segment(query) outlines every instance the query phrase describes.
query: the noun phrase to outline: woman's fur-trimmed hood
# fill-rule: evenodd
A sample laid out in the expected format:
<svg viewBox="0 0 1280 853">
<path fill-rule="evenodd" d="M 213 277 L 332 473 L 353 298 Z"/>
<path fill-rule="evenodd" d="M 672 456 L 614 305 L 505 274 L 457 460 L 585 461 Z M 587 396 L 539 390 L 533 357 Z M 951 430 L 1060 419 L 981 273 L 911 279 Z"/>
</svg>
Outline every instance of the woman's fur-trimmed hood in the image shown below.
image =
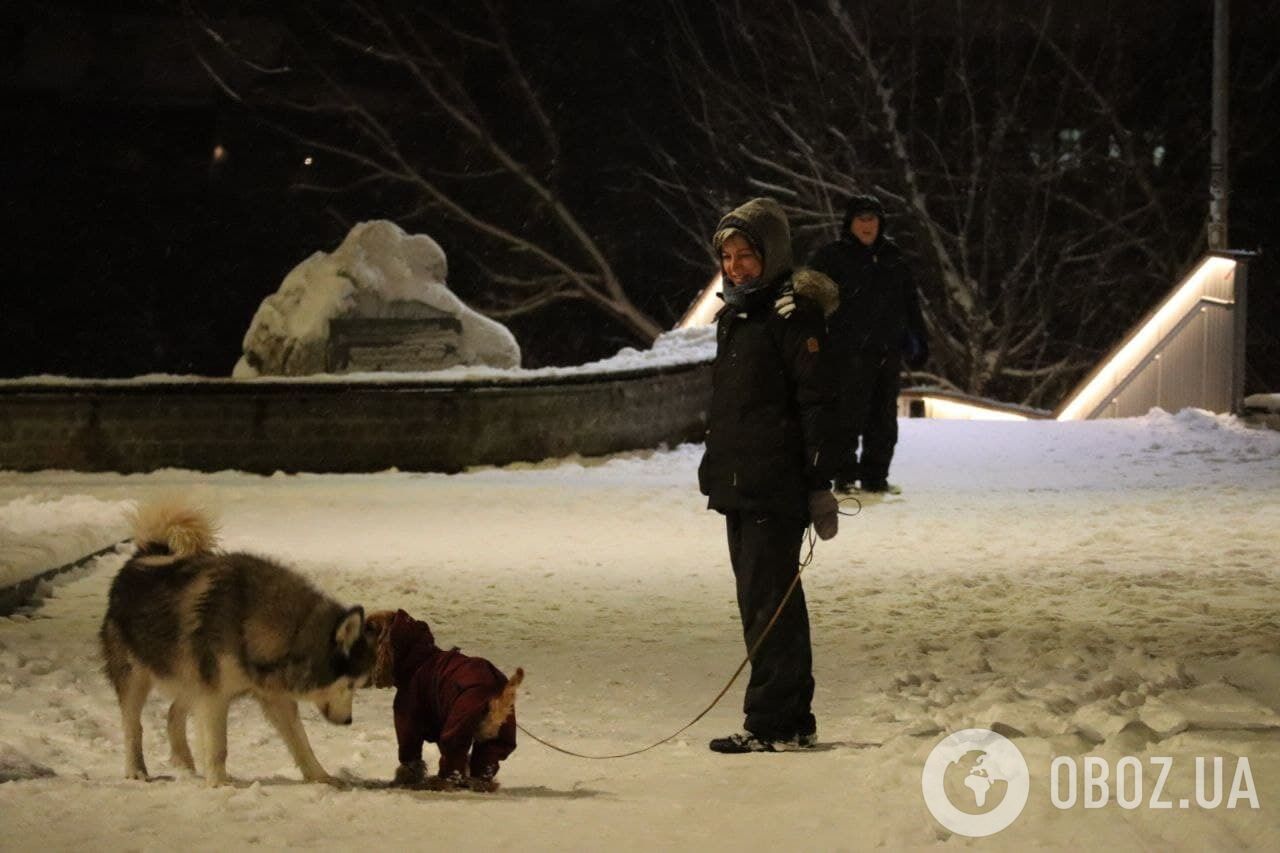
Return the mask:
<svg viewBox="0 0 1280 853">
<path fill-rule="evenodd" d="M 822 309 L 824 317 L 830 317 L 839 307 L 839 288 L 835 281 L 820 271 L 805 266 L 796 270 L 791 278 L 791 286 L 795 296 L 810 300 Z"/>
</svg>

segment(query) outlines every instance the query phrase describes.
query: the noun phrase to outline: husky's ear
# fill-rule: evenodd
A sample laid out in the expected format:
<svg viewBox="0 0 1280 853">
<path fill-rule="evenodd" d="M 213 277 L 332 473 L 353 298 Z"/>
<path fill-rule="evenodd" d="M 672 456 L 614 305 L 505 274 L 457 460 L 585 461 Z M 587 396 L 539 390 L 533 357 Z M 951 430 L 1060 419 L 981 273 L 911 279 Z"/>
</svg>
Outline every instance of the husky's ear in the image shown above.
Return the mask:
<svg viewBox="0 0 1280 853">
<path fill-rule="evenodd" d="M 347 610 L 335 629 L 333 638 L 335 645 L 339 647 L 344 655 L 349 655 L 353 646 L 363 633 L 364 621 L 364 612 L 362 606 L 356 606 Z"/>
</svg>

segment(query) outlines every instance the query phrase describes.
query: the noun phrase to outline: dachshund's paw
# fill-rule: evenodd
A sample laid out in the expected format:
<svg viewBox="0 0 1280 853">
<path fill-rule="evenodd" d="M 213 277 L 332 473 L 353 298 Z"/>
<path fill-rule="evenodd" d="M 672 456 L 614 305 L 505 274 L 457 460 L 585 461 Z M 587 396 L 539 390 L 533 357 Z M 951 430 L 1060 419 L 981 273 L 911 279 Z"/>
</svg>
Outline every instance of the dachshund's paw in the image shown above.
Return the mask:
<svg viewBox="0 0 1280 853">
<path fill-rule="evenodd" d="M 423 783 L 426 773 L 426 767 L 424 761 L 418 761 L 399 765 L 396 770 L 392 785 L 396 787 L 418 787 Z"/>
<path fill-rule="evenodd" d="M 496 780 L 490 777 L 470 777 L 466 783 L 468 788 L 472 791 L 482 793 L 491 793 L 497 791 L 501 785 Z"/>
<path fill-rule="evenodd" d="M 425 787 L 427 790 L 438 791 L 452 791 L 460 788 L 466 783 L 460 774 L 451 774 L 447 776 L 439 775 L 431 777 L 426 780 Z"/>
</svg>

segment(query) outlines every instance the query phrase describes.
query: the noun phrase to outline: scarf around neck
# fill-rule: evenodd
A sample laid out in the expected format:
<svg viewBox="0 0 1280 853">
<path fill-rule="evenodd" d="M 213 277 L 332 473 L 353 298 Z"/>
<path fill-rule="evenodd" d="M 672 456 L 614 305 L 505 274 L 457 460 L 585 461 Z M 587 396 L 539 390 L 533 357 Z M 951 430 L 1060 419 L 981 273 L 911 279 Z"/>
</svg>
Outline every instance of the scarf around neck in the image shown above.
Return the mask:
<svg viewBox="0 0 1280 853">
<path fill-rule="evenodd" d="M 771 290 L 770 284 L 761 277 L 753 281 L 737 286 L 733 286 L 726 281 L 726 285 L 719 294 L 727 307 L 737 311 L 748 311 L 760 305 L 768 295 Z"/>
</svg>

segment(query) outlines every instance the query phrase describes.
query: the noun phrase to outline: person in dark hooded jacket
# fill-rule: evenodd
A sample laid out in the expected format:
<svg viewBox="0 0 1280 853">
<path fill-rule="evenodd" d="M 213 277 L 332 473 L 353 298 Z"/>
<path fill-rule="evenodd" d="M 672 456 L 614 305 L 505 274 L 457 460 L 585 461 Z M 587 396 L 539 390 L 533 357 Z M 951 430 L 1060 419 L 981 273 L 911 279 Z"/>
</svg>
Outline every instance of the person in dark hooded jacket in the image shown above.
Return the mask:
<svg viewBox="0 0 1280 853">
<path fill-rule="evenodd" d="M 824 313 L 834 309 L 838 297 L 834 281 L 810 270 L 793 270 L 789 227 L 783 209 L 772 199 L 754 199 L 723 217 L 712 242 L 721 260 L 724 306 L 717 316 L 717 347 L 705 453 L 699 468 L 699 484 L 711 508 L 724 514 L 744 636 L 748 650 L 755 645 L 799 570 L 801 542 L 810 521 L 823 540 L 836 535 L 838 505 L 830 490 L 832 463 L 830 417 L 835 395 L 827 367 Z M 725 753 L 770 752 L 816 744 L 816 722 L 810 708 L 814 690 L 808 616 L 802 587 L 798 585 L 751 662 L 751 675 L 744 700 L 745 732 L 711 740 L 710 749 Z"/>
<path fill-rule="evenodd" d="M 839 239 L 818 249 L 809 264 L 830 277 L 839 285 L 839 308 L 829 319 L 830 342 L 838 376 L 838 432 L 843 445 L 836 473 L 836 491 L 848 491 L 857 483 L 864 492 L 889 491 L 888 475 L 898 436 L 897 405 L 903 363 L 916 370 L 928 359 L 927 337 L 918 294 L 901 250 L 885 233 L 885 212 L 878 198 L 861 194 L 848 202 Z"/>
</svg>

